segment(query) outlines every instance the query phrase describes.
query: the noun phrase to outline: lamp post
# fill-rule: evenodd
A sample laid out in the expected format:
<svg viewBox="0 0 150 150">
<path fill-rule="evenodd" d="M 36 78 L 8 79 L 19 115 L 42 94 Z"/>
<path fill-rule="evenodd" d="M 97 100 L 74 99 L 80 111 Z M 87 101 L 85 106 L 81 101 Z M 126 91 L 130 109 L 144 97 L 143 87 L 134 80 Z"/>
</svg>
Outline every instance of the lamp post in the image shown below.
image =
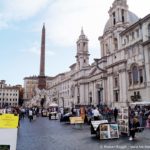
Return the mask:
<svg viewBox="0 0 150 150">
<path fill-rule="evenodd" d="M 94 60 L 96 64 L 97 69 L 98 69 L 103 73 L 107 73 L 107 70 L 100 67 L 99 66 L 99 60 L 101 59 L 94 59 Z M 99 88 L 100 95 L 99 96 L 99 107 L 101 103 L 101 97 L 102 95 L 101 94 L 103 89 L 102 84 Z"/>
<path fill-rule="evenodd" d="M 105 73 L 108 71 L 105 69 L 101 69 L 103 68 L 99 67 L 99 63 L 98 63 L 100 59 L 94 59 L 95 63 L 96 63 L 96 67 L 101 71 Z"/>
<path fill-rule="evenodd" d="M 102 103 L 102 91 L 103 89 L 102 84 L 99 89 L 100 91 L 100 96 L 99 103 L 99 107 Z"/>
<path fill-rule="evenodd" d="M 63 110 L 63 115 L 64 113 L 64 97 L 60 97 L 62 98 Z"/>
</svg>

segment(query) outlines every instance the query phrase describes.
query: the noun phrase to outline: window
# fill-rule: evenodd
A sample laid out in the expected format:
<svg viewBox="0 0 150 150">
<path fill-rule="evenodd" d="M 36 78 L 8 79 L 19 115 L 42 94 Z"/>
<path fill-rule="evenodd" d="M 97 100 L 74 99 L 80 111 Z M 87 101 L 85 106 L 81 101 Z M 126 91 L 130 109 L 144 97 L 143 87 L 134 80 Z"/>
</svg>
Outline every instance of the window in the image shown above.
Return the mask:
<svg viewBox="0 0 150 150">
<path fill-rule="evenodd" d="M 78 105 L 80 102 L 80 98 L 81 97 L 77 96 L 77 101 Z"/>
<path fill-rule="evenodd" d="M 148 39 L 150 39 L 150 23 L 148 26 Z"/>
<path fill-rule="evenodd" d="M 113 23 L 115 26 L 116 23 L 115 12 L 113 14 Z"/>
<path fill-rule="evenodd" d="M 114 38 L 114 45 L 116 51 L 118 48 L 118 42 L 117 38 Z"/>
<path fill-rule="evenodd" d="M 119 83 L 118 82 L 118 77 L 115 77 L 114 80 L 114 87 L 118 87 Z"/>
<path fill-rule="evenodd" d="M 132 40 L 134 40 L 135 39 L 134 32 L 132 32 Z"/>
<path fill-rule="evenodd" d="M 133 47 L 132 50 L 132 56 L 135 56 L 136 54 L 136 47 Z"/>
<path fill-rule="evenodd" d="M 133 84 L 138 84 L 138 68 L 139 67 L 135 66 L 132 68 L 133 78 Z"/>
<path fill-rule="evenodd" d="M 126 35 L 127 43 L 129 43 L 129 35 Z"/>
<path fill-rule="evenodd" d="M 139 29 L 137 29 L 136 32 L 136 36 L 138 39 L 139 35 Z"/>
<path fill-rule="evenodd" d="M 126 39 L 124 39 L 124 45 L 126 45 Z"/>
<path fill-rule="evenodd" d="M 85 48 L 86 44 L 87 43 L 83 42 L 83 50 L 87 51 L 86 50 L 86 46 Z"/>
<path fill-rule="evenodd" d="M 140 69 L 139 72 L 140 83 L 143 83 L 143 69 Z"/>
<path fill-rule="evenodd" d="M 114 92 L 114 97 L 116 102 L 120 101 L 119 100 L 119 92 L 120 91 L 116 90 Z"/>
<path fill-rule="evenodd" d="M 122 18 L 122 22 L 125 22 L 124 11 L 122 8 L 121 12 Z"/>
</svg>

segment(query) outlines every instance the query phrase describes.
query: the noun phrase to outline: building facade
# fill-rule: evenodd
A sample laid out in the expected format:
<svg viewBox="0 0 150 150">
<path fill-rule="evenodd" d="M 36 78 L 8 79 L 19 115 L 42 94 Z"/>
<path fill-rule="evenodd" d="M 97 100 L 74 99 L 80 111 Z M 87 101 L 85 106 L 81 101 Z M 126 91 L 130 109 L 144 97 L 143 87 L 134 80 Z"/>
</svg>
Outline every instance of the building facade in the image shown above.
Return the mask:
<svg viewBox="0 0 150 150">
<path fill-rule="evenodd" d="M 19 88 L 17 86 L 13 86 L 7 85 L 6 84 L 5 80 L 0 80 L 0 107 L 11 106 L 18 106 L 19 96 Z"/>
<path fill-rule="evenodd" d="M 103 35 L 98 38 L 100 44 L 101 58 L 97 59 L 90 65 L 89 62 L 88 39 L 84 33 L 82 28 L 78 41 L 76 42 L 77 46 L 76 62 L 70 66 L 70 71 L 68 72 L 59 74 L 54 77 L 46 78 L 46 87 L 47 91 L 48 103 L 55 101 L 60 106 L 68 107 L 72 107 L 80 105 L 102 105 L 106 104 L 110 107 L 115 107 L 125 106 L 132 102 L 139 101 L 150 101 L 150 34 L 150 15 L 145 16 L 144 18 L 140 19 L 133 13 L 128 9 L 127 0 L 114 0 L 114 1 L 108 12 L 109 14 L 109 18 L 105 26 L 104 30 Z M 25 89 L 31 91 L 26 85 Z M 34 87 L 37 87 L 35 83 Z"/>
</svg>

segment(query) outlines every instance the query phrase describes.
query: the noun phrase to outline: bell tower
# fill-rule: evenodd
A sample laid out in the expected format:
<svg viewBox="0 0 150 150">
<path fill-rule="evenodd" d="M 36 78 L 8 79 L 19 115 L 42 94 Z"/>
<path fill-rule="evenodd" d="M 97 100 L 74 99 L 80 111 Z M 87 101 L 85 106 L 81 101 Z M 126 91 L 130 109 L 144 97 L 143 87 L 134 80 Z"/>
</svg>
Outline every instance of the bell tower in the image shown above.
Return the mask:
<svg viewBox="0 0 150 150">
<path fill-rule="evenodd" d="M 85 67 L 89 66 L 89 55 L 90 55 L 88 51 L 88 40 L 84 33 L 83 28 L 81 29 L 81 33 L 79 37 L 79 38 L 76 43 L 77 43 L 77 53 L 76 57 L 77 65 L 77 69 L 80 70 Z"/>
<path fill-rule="evenodd" d="M 127 19 L 128 13 L 128 9 L 127 0 L 114 0 L 113 5 L 112 3 L 112 7 L 110 7 L 109 14 L 109 15 L 111 19 L 111 26 L 115 26 L 121 24 L 127 23 L 128 21 L 128 17 Z"/>
</svg>

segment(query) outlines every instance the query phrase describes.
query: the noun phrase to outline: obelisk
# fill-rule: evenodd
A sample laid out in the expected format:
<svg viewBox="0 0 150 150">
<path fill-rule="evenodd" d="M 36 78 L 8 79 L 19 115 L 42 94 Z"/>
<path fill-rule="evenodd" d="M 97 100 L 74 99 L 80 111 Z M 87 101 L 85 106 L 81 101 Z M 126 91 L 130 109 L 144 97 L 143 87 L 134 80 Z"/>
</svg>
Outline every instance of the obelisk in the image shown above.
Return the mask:
<svg viewBox="0 0 150 150">
<path fill-rule="evenodd" d="M 41 89 L 46 89 L 46 83 L 45 68 L 45 26 L 44 24 L 42 30 L 41 43 L 41 47 L 40 62 L 40 72 L 38 78 L 38 88 Z"/>
</svg>

